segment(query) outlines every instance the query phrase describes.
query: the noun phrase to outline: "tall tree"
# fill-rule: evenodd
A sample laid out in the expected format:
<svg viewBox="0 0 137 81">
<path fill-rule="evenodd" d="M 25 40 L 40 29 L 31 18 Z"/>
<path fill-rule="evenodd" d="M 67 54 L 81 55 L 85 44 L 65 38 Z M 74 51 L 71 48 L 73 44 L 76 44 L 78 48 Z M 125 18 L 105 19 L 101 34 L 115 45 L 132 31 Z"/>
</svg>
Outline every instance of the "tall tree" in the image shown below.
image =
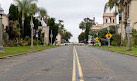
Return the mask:
<svg viewBox="0 0 137 81">
<path fill-rule="evenodd" d="M 79 24 L 79 28 L 83 30 L 87 29 L 86 28 L 85 22 L 83 21 Z"/>
<path fill-rule="evenodd" d="M 20 28 L 18 28 L 19 22 L 18 21 L 14 21 L 10 20 L 9 22 L 9 26 L 6 27 L 6 32 L 8 33 L 9 37 L 9 39 L 17 39 L 20 35 Z"/>
<path fill-rule="evenodd" d="M 18 20 L 18 15 L 19 11 L 18 13 L 18 7 L 13 4 L 11 4 L 9 10 L 9 20 L 13 20 L 14 21 Z"/>
<path fill-rule="evenodd" d="M 33 21 L 33 15 L 34 15 L 38 12 L 38 8 L 36 4 L 34 3 L 32 4 L 31 4 L 29 9 L 29 13 L 31 17 L 31 24 Z"/>
<path fill-rule="evenodd" d="M 47 25 L 48 21 L 48 17 L 46 9 L 42 8 L 39 9 L 40 12 L 40 16 L 39 17 L 41 21 L 43 19 L 46 23 Z"/>
<path fill-rule="evenodd" d="M 38 1 L 36 0 L 14 0 L 16 3 L 18 7 L 18 8 L 22 13 L 22 36 L 24 39 L 24 25 L 25 15 L 26 10 L 27 11 L 30 6 L 30 4 L 34 2 L 34 1 Z"/>
<path fill-rule="evenodd" d="M 84 42 L 85 37 L 85 33 L 83 31 L 79 36 L 78 38 L 80 43 Z"/>
<path fill-rule="evenodd" d="M 85 39 L 88 40 L 88 37 L 90 29 L 91 28 L 93 24 L 95 24 L 94 20 L 93 20 L 89 18 L 84 18 L 84 20 L 80 23 L 79 27 L 81 28 L 81 27 L 85 29 Z"/>
<path fill-rule="evenodd" d="M 48 24 L 47 25 L 49 26 L 50 30 L 49 34 L 51 34 L 51 29 L 52 31 L 53 37 L 53 41 L 52 41 L 53 43 L 56 39 L 56 37 L 58 33 L 58 29 L 59 25 L 56 23 L 55 22 L 55 18 L 49 18 L 48 20 Z M 50 35 L 49 38 L 51 41 Z"/>
</svg>

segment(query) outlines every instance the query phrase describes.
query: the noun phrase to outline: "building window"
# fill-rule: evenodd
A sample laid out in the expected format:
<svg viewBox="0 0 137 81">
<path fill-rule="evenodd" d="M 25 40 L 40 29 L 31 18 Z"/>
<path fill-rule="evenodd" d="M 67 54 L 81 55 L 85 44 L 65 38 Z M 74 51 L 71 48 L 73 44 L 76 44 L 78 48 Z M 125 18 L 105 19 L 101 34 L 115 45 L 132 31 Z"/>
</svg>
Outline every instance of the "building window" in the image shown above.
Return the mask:
<svg viewBox="0 0 137 81">
<path fill-rule="evenodd" d="M 106 22 L 107 24 L 107 20 L 106 18 Z"/>
<path fill-rule="evenodd" d="M 113 23 L 115 23 L 115 20 L 113 18 Z"/>
<path fill-rule="evenodd" d="M 110 19 L 110 24 L 111 22 L 111 17 Z"/>
</svg>

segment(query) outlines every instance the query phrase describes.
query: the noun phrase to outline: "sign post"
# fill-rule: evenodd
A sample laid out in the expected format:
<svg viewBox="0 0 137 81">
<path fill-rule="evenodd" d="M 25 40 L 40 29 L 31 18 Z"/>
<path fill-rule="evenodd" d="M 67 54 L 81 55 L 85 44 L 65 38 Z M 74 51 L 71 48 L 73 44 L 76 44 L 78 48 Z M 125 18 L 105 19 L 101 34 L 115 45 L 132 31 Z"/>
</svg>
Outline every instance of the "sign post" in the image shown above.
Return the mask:
<svg viewBox="0 0 137 81">
<path fill-rule="evenodd" d="M 129 25 L 126 27 L 126 31 L 128 38 L 128 44 L 127 51 L 131 51 L 130 40 L 130 33 L 132 33 L 132 28 L 129 26 L 131 21 L 128 17 L 127 24 Z"/>
<path fill-rule="evenodd" d="M 110 34 L 109 32 L 110 28 L 109 27 L 107 28 L 108 32 L 106 35 L 106 36 L 108 39 L 108 48 L 111 48 L 110 43 L 110 39 L 112 36 L 111 32 Z"/>
<path fill-rule="evenodd" d="M 51 29 L 51 35 L 50 33 L 51 41 L 51 46 L 52 44 L 52 40 L 53 36 L 52 31 Z"/>
</svg>

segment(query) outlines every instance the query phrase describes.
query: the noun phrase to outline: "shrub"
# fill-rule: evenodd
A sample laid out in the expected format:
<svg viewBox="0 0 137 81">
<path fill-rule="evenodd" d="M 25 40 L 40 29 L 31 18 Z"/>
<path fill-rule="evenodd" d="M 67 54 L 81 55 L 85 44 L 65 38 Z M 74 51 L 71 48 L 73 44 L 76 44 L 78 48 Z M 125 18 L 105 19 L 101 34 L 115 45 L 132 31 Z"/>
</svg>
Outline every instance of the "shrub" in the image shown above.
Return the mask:
<svg viewBox="0 0 137 81">
<path fill-rule="evenodd" d="M 111 45 L 116 46 L 121 44 L 121 36 L 118 34 L 113 34 L 112 39 Z"/>
<path fill-rule="evenodd" d="M 28 36 L 26 36 L 24 40 L 24 45 L 27 46 L 31 44 L 31 38 Z"/>
<path fill-rule="evenodd" d="M 4 32 L 3 33 L 3 39 L 4 41 L 8 41 L 9 40 L 9 36 L 8 33 Z"/>
<path fill-rule="evenodd" d="M 35 45 L 37 45 L 37 42 L 34 38 L 33 43 Z"/>
<path fill-rule="evenodd" d="M 31 41 L 31 38 L 28 36 L 26 36 L 24 40 L 27 41 Z"/>
<path fill-rule="evenodd" d="M 10 40 L 9 43 L 9 47 L 13 47 L 18 45 L 16 40 Z"/>
</svg>

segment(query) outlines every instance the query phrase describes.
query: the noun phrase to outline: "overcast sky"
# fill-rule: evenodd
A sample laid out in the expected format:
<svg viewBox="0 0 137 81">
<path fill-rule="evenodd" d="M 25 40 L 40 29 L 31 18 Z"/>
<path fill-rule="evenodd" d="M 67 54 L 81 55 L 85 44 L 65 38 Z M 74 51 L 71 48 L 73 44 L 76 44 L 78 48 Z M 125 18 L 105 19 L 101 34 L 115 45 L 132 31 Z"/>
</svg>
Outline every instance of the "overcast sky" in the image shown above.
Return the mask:
<svg viewBox="0 0 137 81">
<path fill-rule="evenodd" d="M 105 3 L 109 0 L 38 0 L 38 6 L 40 7 L 44 7 L 47 11 L 49 16 L 52 17 L 56 18 L 56 20 L 63 20 L 64 22 L 65 28 L 73 34 L 73 36 L 70 40 L 71 42 L 75 41 L 73 42 L 78 42 L 78 35 L 83 31 L 79 29 L 79 24 L 83 19 L 87 17 L 91 18 L 96 17 L 96 22 L 100 23 L 101 25 L 103 22 L 102 16 L 103 14 L 104 7 Z M 15 2 L 12 0 L 0 0 L 1 5 L 4 10 L 4 11 L 7 15 L 9 8 L 10 4 Z"/>
</svg>

